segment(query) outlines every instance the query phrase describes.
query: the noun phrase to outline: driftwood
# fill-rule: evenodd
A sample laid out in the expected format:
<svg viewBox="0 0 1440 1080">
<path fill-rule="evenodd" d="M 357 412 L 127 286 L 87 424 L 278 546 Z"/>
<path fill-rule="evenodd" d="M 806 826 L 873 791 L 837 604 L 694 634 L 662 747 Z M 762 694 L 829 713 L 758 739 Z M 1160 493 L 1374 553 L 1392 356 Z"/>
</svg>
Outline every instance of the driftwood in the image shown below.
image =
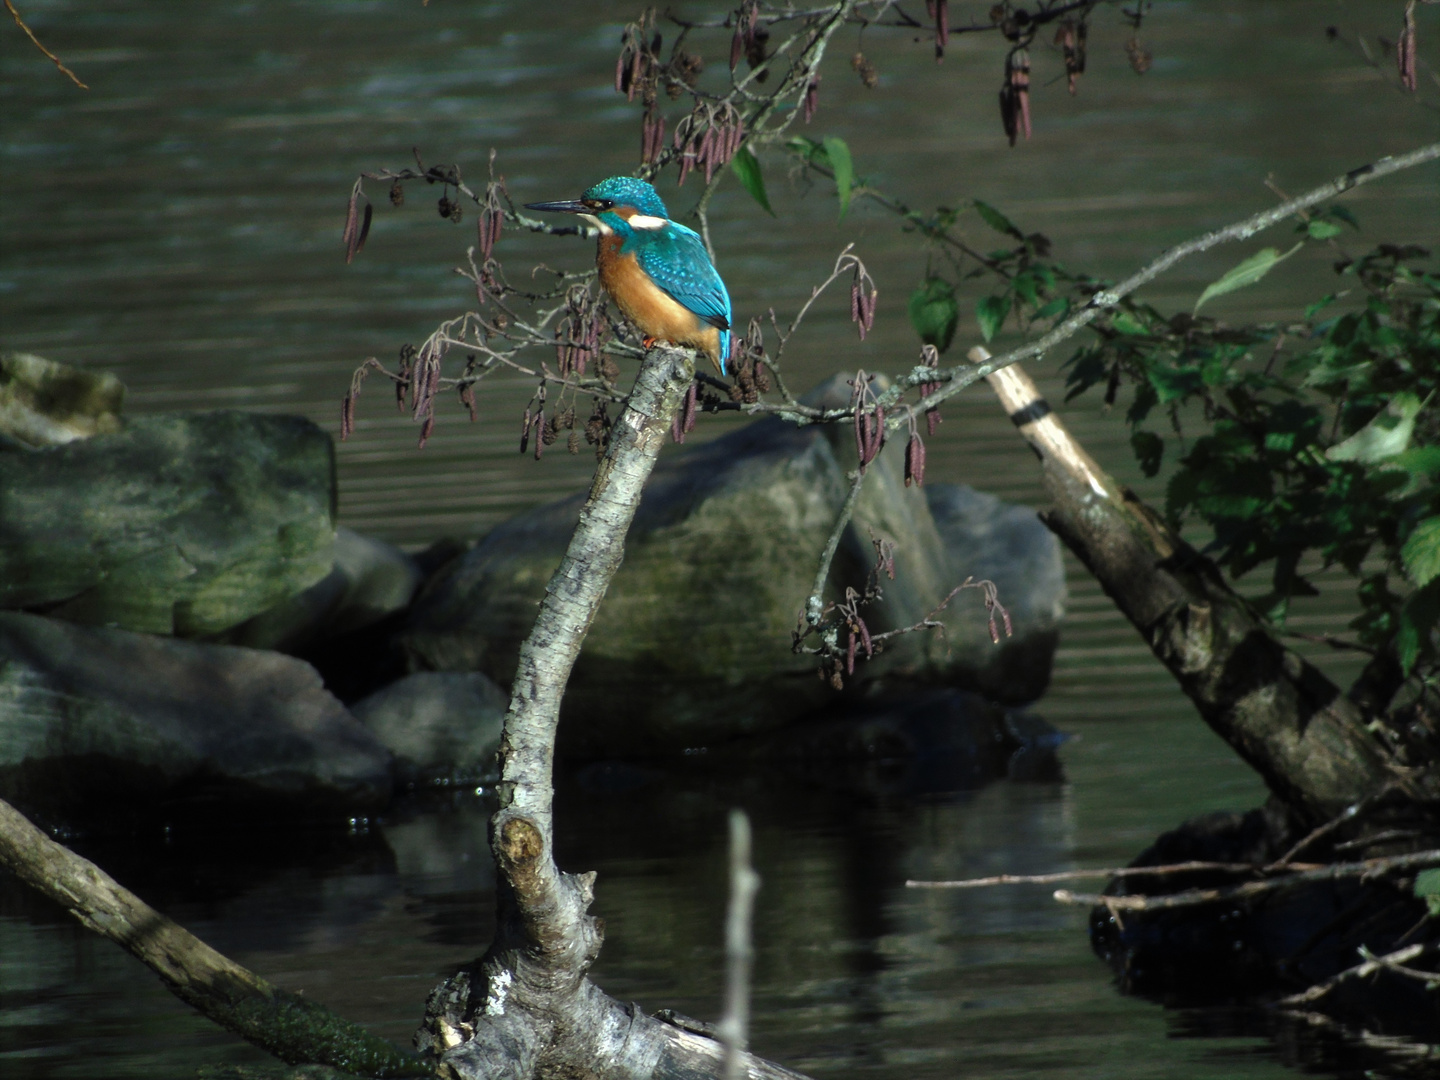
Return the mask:
<svg viewBox="0 0 1440 1080">
<path fill-rule="evenodd" d="M 131 893 L 94 864 L 47 837 L 9 804 L 0 800 L 0 865 L 63 907 L 88 928 L 117 943 L 157 973 L 170 990 L 208 1018 L 289 1063 L 314 1063 L 372 1077 L 421 1077 L 434 1075 L 431 1065 L 307 999 L 279 989 L 219 953 Z"/>
</svg>

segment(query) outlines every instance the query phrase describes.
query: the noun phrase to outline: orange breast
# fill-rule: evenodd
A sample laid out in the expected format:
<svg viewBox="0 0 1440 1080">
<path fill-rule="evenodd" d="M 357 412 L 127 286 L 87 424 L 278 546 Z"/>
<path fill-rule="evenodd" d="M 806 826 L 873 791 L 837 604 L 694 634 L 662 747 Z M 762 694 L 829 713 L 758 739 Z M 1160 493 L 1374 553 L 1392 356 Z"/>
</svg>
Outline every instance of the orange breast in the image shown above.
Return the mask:
<svg viewBox="0 0 1440 1080">
<path fill-rule="evenodd" d="M 597 264 L 602 284 L 625 316 L 646 336 L 699 349 L 707 353 L 718 364 L 719 331 L 705 322 L 654 284 L 640 268 L 633 254 L 620 254 L 622 239 L 617 236 L 601 236 L 597 252 Z"/>
</svg>

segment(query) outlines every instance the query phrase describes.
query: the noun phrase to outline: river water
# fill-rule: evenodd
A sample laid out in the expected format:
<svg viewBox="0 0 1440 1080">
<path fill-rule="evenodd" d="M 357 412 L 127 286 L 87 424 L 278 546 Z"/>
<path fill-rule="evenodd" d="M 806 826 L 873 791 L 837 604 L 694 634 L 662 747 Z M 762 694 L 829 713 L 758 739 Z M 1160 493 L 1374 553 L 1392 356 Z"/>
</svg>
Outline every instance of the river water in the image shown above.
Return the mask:
<svg viewBox="0 0 1440 1080">
<path fill-rule="evenodd" d="M 375 184 L 376 222 L 366 251 L 347 268 L 338 243 L 346 193 L 357 172 L 411 161 L 457 161 L 478 181 L 491 147 L 518 200 L 570 198 L 596 179 L 634 167 L 637 115 L 608 85 L 626 5 L 324 0 L 183 5 L 32 0 L 21 11 L 92 89 L 77 91 L 9 29 L 0 59 L 6 196 L 0 203 L 0 343 L 120 375 L 131 412 L 222 407 L 305 413 L 334 431 L 350 371 L 368 355 L 390 356 L 466 305 L 468 284 L 453 274 L 474 225 L 442 222 L 420 188 L 396 211 Z M 1056 906 L 1045 887 L 951 893 L 906 891 L 904 879 L 1123 865 L 1159 832 L 1196 813 L 1258 805 L 1262 785 L 1206 728 L 1077 563 L 1070 561 L 1071 601 L 1051 691 L 1035 708 L 1067 733 L 1063 781 L 995 783 L 922 797 L 873 785 L 816 787 L 698 767 L 568 771 L 558 804 L 562 865 L 601 872 L 596 908 L 610 926 L 595 978 L 616 997 L 712 1019 L 718 1010 L 725 810 L 746 805 L 756 821 L 758 870 L 756 1050 L 822 1077 L 1270 1077 L 1299 1066 L 1338 1075 L 1341 1058 L 1274 1034 L 1258 1014 L 1162 1007 L 1120 995 L 1086 943 L 1083 911 Z M 1119 12 L 1097 11 L 1079 96 L 1068 97 L 1054 48 L 1035 45 L 1034 140 L 1008 148 L 995 109 L 1001 55 L 992 36 L 957 37 L 941 66 L 912 32 L 846 30 L 833 48 L 811 134 L 844 136 L 864 177 L 918 208 L 982 198 L 1051 238 L 1064 263 L 1118 276 L 1177 241 L 1271 204 L 1266 178 L 1290 192 L 1435 137 L 1435 114 L 1410 102 L 1347 41 L 1399 29 L 1396 3 L 1156 3 L 1140 34 L 1155 63 L 1143 78 L 1130 70 Z M 485 947 L 493 903 L 483 795 L 462 792 L 341 831 L 259 831 L 81 847 L 148 899 L 241 963 L 404 1042 L 435 980 Z M 0 887 L 0 1070 L 6 1077 L 189 1077 L 200 1064 L 259 1062 L 265 1057 L 192 1015 L 128 958 L 10 885 Z M 874 334 L 857 343 L 841 292 L 821 302 L 791 351 L 789 381 L 800 388 L 841 367 L 903 371 L 916 352 L 903 303 L 923 272 L 925 251 L 884 212 L 860 203 L 837 225 L 833 193 L 793 183 L 777 153 L 764 157 L 776 221 L 729 184 L 713 202 L 716 250 L 740 317 L 795 310 L 846 243 L 855 242 L 881 288 Z M 592 462 L 554 453 L 538 464 L 513 452 L 530 385 L 492 383 L 473 427 L 459 408 L 444 409 L 429 449 L 377 389 L 362 400 L 359 429 L 338 451 L 342 521 L 413 549 L 446 535 L 472 539 L 505 516 L 583 486 Z M 930 450 L 929 476 L 1041 505 L 1035 463 L 985 390 L 953 403 Z M 1434 166 L 1361 189 L 1348 200 L 1365 230 L 1350 249 L 1383 240 L 1440 238 Z M 1283 317 L 1331 287 L 1325 253 L 1306 251 L 1265 286 L 1214 303 L 1224 319 Z M 1152 497 L 1162 489 L 1135 474 L 1122 425 L 1086 398 L 1061 413 L 1102 464 Z M 1195 258 L 1155 283 L 1145 298 L 1180 311 L 1249 247 Z M 580 270 L 589 250 L 570 241 L 505 234 L 499 252 L 515 277 L 537 263 Z M 1343 627 L 1338 583 L 1296 616 L 1304 630 Z M 880 86 L 867 91 L 846 63 L 858 47 L 879 67 Z M 1058 403 L 1060 355 L 1031 368 Z M 1420 8 L 1422 55 L 1440 33 L 1440 18 Z M 988 3 L 953 4 L 953 23 L 984 17 Z M 679 214 L 699 188 L 660 189 Z M 972 216 L 966 234 L 981 248 L 999 245 Z M 711 438 L 736 420 L 705 418 L 696 437 Z M 720 65 L 729 41 L 723 33 L 703 48 Z M 1322 656 L 1338 679 L 1354 669 Z"/>
</svg>

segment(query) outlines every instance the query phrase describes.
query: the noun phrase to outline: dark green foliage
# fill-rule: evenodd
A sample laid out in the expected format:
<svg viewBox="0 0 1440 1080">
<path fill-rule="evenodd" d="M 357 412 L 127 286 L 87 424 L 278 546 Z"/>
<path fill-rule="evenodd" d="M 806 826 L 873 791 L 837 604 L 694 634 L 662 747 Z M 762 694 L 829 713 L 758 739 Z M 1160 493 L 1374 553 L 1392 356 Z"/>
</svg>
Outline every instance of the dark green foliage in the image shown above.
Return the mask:
<svg viewBox="0 0 1440 1080">
<path fill-rule="evenodd" d="M 912 325 L 923 343 L 934 345 L 939 352 L 946 352 L 952 341 L 959 321 L 959 308 L 954 286 L 942 278 L 931 275 L 912 295 L 908 303 L 908 312 Z"/>
<path fill-rule="evenodd" d="M 1383 245 L 1360 260 L 1336 264 L 1346 286 L 1306 309 L 1303 321 L 1293 325 L 1228 328 L 1210 319 L 1181 314 L 1169 319 L 1142 303 L 1127 301 L 1096 329 L 1100 342 L 1078 350 L 1069 363 L 1069 398 L 1103 382 L 1112 403 L 1121 384 L 1132 385 L 1132 446 L 1146 475 L 1159 472 L 1167 438 L 1147 428 L 1160 410 L 1178 437 L 1182 415 L 1196 437 L 1180 443 L 1181 454 L 1167 487 L 1166 514 L 1176 528 L 1191 520 L 1214 530 L 1209 553 L 1235 577 L 1270 566 L 1272 590 L 1255 604 L 1276 623 L 1283 623 L 1291 598 L 1315 592 L 1298 568 L 1308 553 L 1355 576 L 1361 613 L 1351 624 L 1368 647 L 1394 651 L 1405 671 L 1439 662 L 1431 637 L 1440 615 L 1440 416 L 1434 405 L 1440 382 L 1440 279 L 1423 248 Z M 1300 227 L 1310 237 L 1326 240 L 1335 235 L 1333 219 L 1352 220 L 1332 210 Z"/>
</svg>

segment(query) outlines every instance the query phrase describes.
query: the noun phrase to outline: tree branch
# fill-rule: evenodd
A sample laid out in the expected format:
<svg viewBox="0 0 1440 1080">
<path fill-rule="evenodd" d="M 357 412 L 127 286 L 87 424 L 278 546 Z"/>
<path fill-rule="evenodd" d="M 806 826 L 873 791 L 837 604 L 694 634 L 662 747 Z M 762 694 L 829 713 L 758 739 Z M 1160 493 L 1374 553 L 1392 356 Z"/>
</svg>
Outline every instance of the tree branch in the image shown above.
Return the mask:
<svg viewBox="0 0 1440 1080">
<path fill-rule="evenodd" d="M 434 1075 L 431 1066 L 314 1002 L 278 988 L 219 953 L 134 895 L 94 864 L 47 837 L 9 804 L 0 800 L 0 865 L 64 908 L 85 926 L 120 945 L 157 974 L 172 992 L 213 1021 L 289 1063 L 315 1063 L 373 1077 L 422 1077 Z"/>
</svg>

